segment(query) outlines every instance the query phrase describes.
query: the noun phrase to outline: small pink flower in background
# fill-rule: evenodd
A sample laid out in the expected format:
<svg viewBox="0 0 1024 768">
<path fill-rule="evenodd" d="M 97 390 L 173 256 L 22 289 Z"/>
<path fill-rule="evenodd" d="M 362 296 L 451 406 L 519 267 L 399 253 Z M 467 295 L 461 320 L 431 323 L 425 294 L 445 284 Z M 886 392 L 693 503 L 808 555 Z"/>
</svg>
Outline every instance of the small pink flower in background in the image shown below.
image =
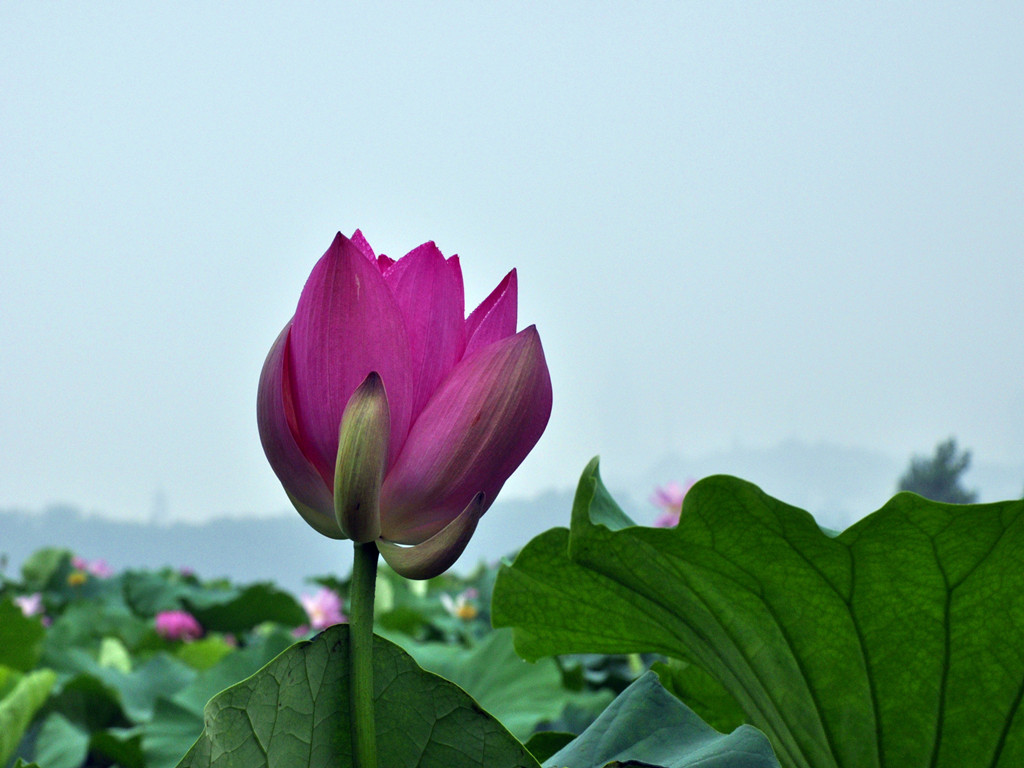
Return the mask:
<svg viewBox="0 0 1024 768">
<path fill-rule="evenodd" d="M 443 592 L 440 596 L 440 600 L 444 608 L 452 616 L 467 621 L 474 619 L 478 614 L 478 608 L 470 601 L 478 598 L 478 591 L 474 588 L 469 588 L 457 596 L 453 599 L 449 594 Z"/>
<path fill-rule="evenodd" d="M 654 527 L 673 527 L 679 522 L 683 501 L 686 494 L 696 481 L 693 479 L 687 479 L 685 486 L 673 481 L 657 488 L 649 500 L 662 511 L 654 523 Z"/>
<path fill-rule="evenodd" d="M 29 617 L 41 614 L 44 609 L 41 593 L 35 593 L 30 595 L 14 597 L 13 601 L 21 610 L 24 616 Z"/>
<path fill-rule="evenodd" d="M 311 628 L 315 630 L 322 630 L 339 623 L 347 622 L 347 617 L 341 612 L 342 604 L 341 599 L 334 591 L 327 588 L 322 588 L 313 595 L 302 595 L 300 600 L 309 618 Z"/>
<path fill-rule="evenodd" d="M 180 610 L 159 612 L 155 618 L 155 628 L 157 633 L 166 639 L 189 641 L 199 638 L 203 631 L 198 621 L 188 612 Z"/>
<path fill-rule="evenodd" d="M 14 597 L 14 601 L 20 608 L 24 616 L 30 617 L 41 613 L 43 609 L 41 593 L 35 593 L 30 595 Z"/>
<path fill-rule="evenodd" d="M 90 561 L 77 555 L 72 557 L 72 566 L 77 570 L 86 572 L 98 578 L 108 578 L 113 575 L 113 571 L 105 559 L 99 559 Z"/>
</svg>

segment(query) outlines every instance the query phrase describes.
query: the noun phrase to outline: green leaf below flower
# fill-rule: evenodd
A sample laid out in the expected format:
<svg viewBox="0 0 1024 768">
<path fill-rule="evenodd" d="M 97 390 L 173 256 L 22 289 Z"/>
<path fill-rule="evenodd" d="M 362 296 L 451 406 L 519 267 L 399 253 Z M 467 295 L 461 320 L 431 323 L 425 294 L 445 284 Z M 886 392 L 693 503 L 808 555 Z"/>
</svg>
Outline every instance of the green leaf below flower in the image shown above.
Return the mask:
<svg viewBox="0 0 1024 768">
<path fill-rule="evenodd" d="M 179 768 L 220 768 L 224 766 L 303 768 L 313 765 L 349 765 L 352 758 L 348 682 L 348 625 L 336 625 L 309 641 L 294 645 L 253 676 L 216 696 L 206 707 L 204 733 L 179 764 Z M 379 763 L 390 768 L 538 768 L 538 763 L 513 736 L 458 687 L 420 668 L 400 647 L 375 636 L 374 651 L 374 679 Z"/>
</svg>

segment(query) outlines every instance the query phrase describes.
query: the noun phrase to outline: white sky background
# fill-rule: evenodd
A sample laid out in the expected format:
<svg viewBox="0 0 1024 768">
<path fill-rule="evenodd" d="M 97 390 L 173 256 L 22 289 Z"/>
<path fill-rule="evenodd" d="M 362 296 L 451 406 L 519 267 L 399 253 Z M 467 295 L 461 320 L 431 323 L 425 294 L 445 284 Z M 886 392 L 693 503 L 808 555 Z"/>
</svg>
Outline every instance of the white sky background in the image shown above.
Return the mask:
<svg viewBox="0 0 1024 768">
<path fill-rule="evenodd" d="M 514 266 L 520 270 L 520 326 L 537 323 L 550 364 L 556 401 L 547 435 L 505 489 L 508 496 L 573 485 L 590 456 L 601 453 L 605 479 L 630 478 L 670 450 L 695 455 L 734 444 L 771 445 L 790 438 L 869 447 L 904 459 L 953 434 L 981 460 L 1021 464 L 1024 444 L 1024 5 L 904 3 L 865 8 L 807 5 L 562 3 L 555 9 L 465 4 L 31 3 L 0 6 L 0 507 L 36 507 L 61 500 L 121 517 L 145 516 L 162 488 L 175 518 L 284 510 L 288 503 L 261 453 L 253 414 L 258 374 L 268 347 L 295 307 L 302 284 L 336 232 L 362 228 L 374 248 L 397 257 L 427 239 L 462 258 L 469 311 Z"/>
</svg>

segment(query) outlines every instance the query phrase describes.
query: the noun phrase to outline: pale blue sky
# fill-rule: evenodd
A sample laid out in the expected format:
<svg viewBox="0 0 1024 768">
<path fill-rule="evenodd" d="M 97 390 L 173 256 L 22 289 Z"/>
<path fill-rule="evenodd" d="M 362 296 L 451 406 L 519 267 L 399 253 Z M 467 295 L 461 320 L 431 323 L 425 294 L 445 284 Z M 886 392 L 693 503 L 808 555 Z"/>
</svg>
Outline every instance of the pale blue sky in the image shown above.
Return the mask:
<svg viewBox="0 0 1024 768">
<path fill-rule="evenodd" d="M 174 517 L 281 510 L 288 504 L 261 453 L 254 418 L 255 387 L 266 350 L 294 309 L 303 281 L 337 230 L 362 229 L 373 246 L 396 257 L 429 238 L 462 259 L 470 308 L 514 265 L 520 270 L 520 323 L 538 325 L 552 372 L 555 400 L 549 431 L 505 491 L 515 496 L 573 484 L 589 457 L 600 452 L 610 481 L 638 474 L 669 450 L 696 456 L 734 444 L 773 445 L 789 438 L 872 448 L 903 459 L 954 433 L 981 461 L 1024 463 L 1024 4 L 655 3 L 458 4 L 34 3 L 0 5 L 0 507 L 34 507 L 62 500 L 123 517 L 147 514 L 160 488 Z"/>
</svg>

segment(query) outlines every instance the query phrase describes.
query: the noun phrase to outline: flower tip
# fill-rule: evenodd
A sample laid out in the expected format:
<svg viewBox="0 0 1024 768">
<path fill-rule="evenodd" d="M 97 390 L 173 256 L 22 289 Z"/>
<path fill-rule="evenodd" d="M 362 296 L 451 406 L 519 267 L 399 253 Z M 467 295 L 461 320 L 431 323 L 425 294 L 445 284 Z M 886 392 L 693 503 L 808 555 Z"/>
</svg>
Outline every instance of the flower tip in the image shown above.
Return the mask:
<svg viewBox="0 0 1024 768">
<path fill-rule="evenodd" d="M 371 262 L 378 264 L 378 257 L 375 253 L 363 234 L 358 227 L 353 233 L 350 239 L 353 245 Z M 382 254 L 380 258 L 387 259 Z"/>
<path fill-rule="evenodd" d="M 484 303 L 496 300 L 501 297 L 504 297 L 514 305 L 518 305 L 518 280 L 516 268 L 512 268 L 498 283 L 492 293 Z M 512 327 L 513 334 L 515 329 Z"/>
<path fill-rule="evenodd" d="M 368 374 L 361 387 L 365 387 L 366 394 L 376 397 L 383 393 L 384 388 L 382 379 L 379 373 L 374 370 Z"/>
<path fill-rule="evenodd" d="M 366 254 L 368 249 L 372 255 L 372 250 L 367 242 L 360 236 L 357 240 L 354 232 L 352 240 L 342 232 L 338 231 L 324 255 L 324 258 L 335 259 L 357 255 L 361 257 L 367 258 L 371 261 L 375 261 L 376 256 Z"/>
</svg>

